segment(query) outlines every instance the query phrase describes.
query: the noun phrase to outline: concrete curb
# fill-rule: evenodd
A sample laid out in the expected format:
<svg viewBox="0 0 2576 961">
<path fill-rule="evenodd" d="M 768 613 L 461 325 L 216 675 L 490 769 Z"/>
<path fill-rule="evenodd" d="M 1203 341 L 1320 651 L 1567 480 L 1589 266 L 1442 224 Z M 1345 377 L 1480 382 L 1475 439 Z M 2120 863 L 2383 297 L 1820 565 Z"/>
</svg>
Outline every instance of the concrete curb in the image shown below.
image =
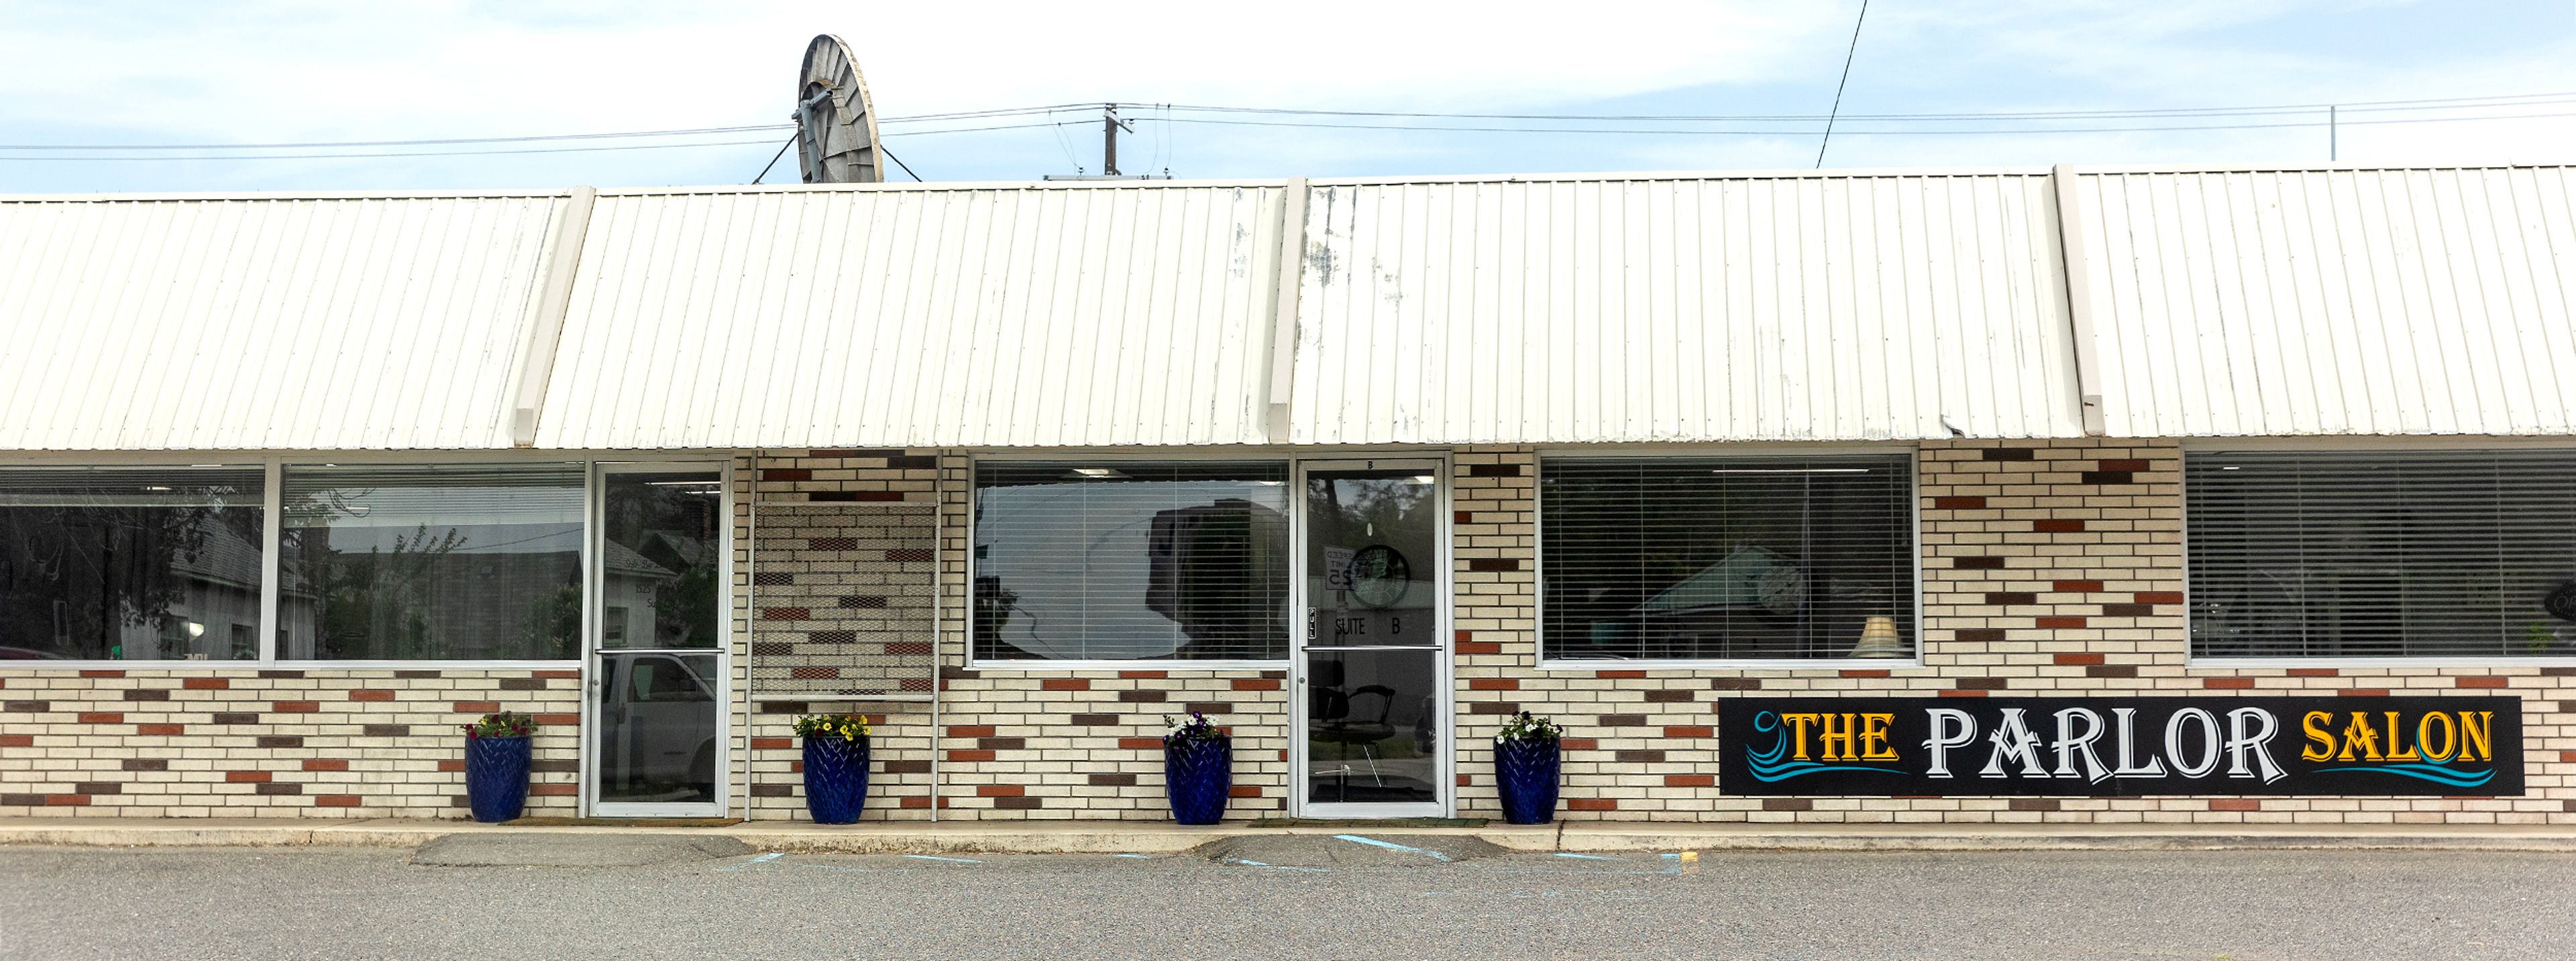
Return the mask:
<svg viewBox="0 0 2576 961">
<path fill-rule="evenodd" d="M 2108 829 L 2091 826 L 1998 826 L 1991 830 L 1873 825 L 1776 827 L 1739 825 L 1671 826 L 1573 824 L 1533 827 L 1376 827 L 1349 829 L 1321 826 L 1262 828 L 1229 825 L 1186 827 L 1164 823 L 1043 825 L 1039 826 L 869 824 L 847 827 L 776 824 L 711 828 L 598 826 L 510 827 L 451 821 L 362 821 L 343 824 L 90 820 L 26 818 L 0 820 L 0 845 L 115 847 L 324 847 L 410 849 L 442 836 L 490 832 L 524 835 L 696 835 L 732 838 L 765 852 L 870 854 L 1013 853 L 1036 854 L 1173 854 L 1221 839 L 1268 835 L 1353 833 L 1468 836 L 1521 852 L 1713 851 L 1732 852 L 1906 852 L 2306 850 L 2576 853 L 2576 830 L 2433 830 L 2410 826 L 2374 830 L 2244 829 L 2228 832 L 2152 828 Z"/>
</svg>

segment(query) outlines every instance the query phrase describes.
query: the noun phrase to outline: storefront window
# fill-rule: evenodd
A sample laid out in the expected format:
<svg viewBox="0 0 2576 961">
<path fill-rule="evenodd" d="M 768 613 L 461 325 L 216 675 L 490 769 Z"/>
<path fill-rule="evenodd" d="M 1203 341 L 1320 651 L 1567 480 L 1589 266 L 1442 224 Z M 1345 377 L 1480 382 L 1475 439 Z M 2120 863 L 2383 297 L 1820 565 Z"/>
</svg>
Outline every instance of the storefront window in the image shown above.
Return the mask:
<svg viewBox="0 0 2576 961">
<path fill-rule="evenodd" d="M 257 629 L 261 607 L 263 470 L 256 468 L 153 468 L 149 469 L 29 469 L 0 471 L 0 663 L 16 660 L 246 660 L 258 658 Z"/>
<path fill-rule="evenodd" d="M 1289 566 L 1287 465 L 1279 463 L 1108 464 L 1016 463 L 979 465 L 975 493 L 973 632 L 975 655 L 980 660 L 1278 660 L 1286 657 Z"/>
<path fill-rule="evenodd" d="M 1915 594 L 1911 464 L 1901 455 L 1744 459 L 1572 459 L 1547 461 L 1541 470 L 1541 555 L 1544 653 L 1553 659 L 1680 660 L 1837 658 L 1853 656 L 1905 656 L 1913 650 Z"/>
<path fill-rule="evenodd" d="M 2185 458 L 2190 632 L 2195 655 L 2217 657 L 2436 657 L 2576 655 L 2576 451 L 2563 450 L 2195 452 Z"/>
<path fill-rule="evenodd" d="M 281 660 L 561 660 L 581 653 L 584 472 L 579 463 L 456 466 L 287 466 L 282 475 Z"/>
</svg>

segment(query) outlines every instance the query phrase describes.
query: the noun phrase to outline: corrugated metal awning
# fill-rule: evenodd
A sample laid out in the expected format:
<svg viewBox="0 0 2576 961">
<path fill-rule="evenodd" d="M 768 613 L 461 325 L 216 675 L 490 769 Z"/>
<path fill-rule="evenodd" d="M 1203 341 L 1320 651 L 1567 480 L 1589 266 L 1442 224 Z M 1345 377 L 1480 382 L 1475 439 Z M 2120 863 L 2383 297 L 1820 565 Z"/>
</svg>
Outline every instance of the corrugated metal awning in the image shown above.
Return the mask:
<svg viewBox="0 0 2576 961">
<path fill-rule="evenodd" d="M 0 198 L 0 326 L 9 339 L 0 361 L 0 450 L 415 449 L 508 447 L 507 406 L 559 195 L 414 198 Z"/>
<path fill-rule="evenodd" d="M 1957 175 L 1610 178 L 1317 185 L 1310 201 L 1297 327 L 1293 441 L 1312 443 L 1563 443 L 2071 436 L 2080 434 L 2049 179 L 2043 172 Z"/>
<path fill-rule="evenodd" d="M 538 446 L 570 448 L 1189 445 L 1261 443 L 1268 328 L 1283 187 L 1272 185 L 930 185 L 696 192 L 603 192 L 597 203 L 541 418 Z"/>
<path fill-rule="evenodd" d="M 2396 435 L 2423 434 L 2528 435 L 2576 433 L 2576 218 L 2569 167 L 2146 173 L 2078 171 L 2071 222 L 2084 232 L 2085 267 L 2107 430 L 2113 436 Z"/>
<path fill-rule="evenodd" d="M 1984 171 L 1210 183 L 959 184 L 680 189 L 458 196 L 0 197 L 0 450 L 668 449 L 1672 442 L 2064 437 L 2094 429 L 2113 437 L 2333 434 L 2576 435 L 2576 218 L 2568 167 L 2260 172 Z"/>
</svg>

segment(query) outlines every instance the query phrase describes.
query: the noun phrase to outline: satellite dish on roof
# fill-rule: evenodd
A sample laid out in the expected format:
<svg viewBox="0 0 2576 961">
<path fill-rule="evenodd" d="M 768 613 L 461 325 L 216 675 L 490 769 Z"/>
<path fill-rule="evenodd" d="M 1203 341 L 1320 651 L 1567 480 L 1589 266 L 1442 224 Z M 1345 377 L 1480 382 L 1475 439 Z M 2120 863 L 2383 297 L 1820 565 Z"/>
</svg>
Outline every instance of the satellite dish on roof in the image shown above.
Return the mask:
<svg viewBox="0 0 2576 961">
<path fill-rule="evenodd" d="M 798 130 L 797 144 L 803 183 L 874 183 L 882 181 L 875 113 L 861 74 L 846 43 L 836 35 L 815 36 L 804 55 L 794 116 Z"/>
</svg>

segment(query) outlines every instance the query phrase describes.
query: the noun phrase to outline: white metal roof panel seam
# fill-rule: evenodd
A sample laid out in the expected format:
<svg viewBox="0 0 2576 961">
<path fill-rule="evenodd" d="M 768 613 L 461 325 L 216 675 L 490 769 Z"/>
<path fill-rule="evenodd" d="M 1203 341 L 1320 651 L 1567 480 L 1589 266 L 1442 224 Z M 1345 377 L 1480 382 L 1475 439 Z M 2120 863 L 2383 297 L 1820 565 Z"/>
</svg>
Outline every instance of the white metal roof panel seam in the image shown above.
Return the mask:
<svg viewBox="0 0 2576 961">
<path fill-rule="evenodd" d="M 1276 185 L 1150 185 L 1070 190 L 1050 186 L 601 194 L 539 425 L 540 448 L 1189 445 L 1261 443 L 1266 324 L 1280 194 Z"/>
<path fill-rule="evenodd" d="M 0 321 L 15 345 L 0 357 L 0 450 L 431 449 L 507 447 L 505 409 L 556 196 L 397 198 L 0 201 Z"/>
<path fill-rule="evenodd" d="M 2083 174 L 2074 229 L 2087 230 L 2098 347 L 2102 352 L 2106 425 L 2117 436 L 2390 435 L 2542 435 L 2576 433 L 2576 323 L 2571 323 L 2571 268 L 2576 268 L 2576 214 L 2567 167 Z"/>
<path fill-rule="evenodd" d="M 1291 440 L 1302 443 L 1590 443 L 1755 440 L 1894 440 L 1951 437 L 2080 436 L 2050 183 L 2043 174 L 1942 176 L 1494 180 L 1315 186 L 1306 224 Z"/>
</svg>

